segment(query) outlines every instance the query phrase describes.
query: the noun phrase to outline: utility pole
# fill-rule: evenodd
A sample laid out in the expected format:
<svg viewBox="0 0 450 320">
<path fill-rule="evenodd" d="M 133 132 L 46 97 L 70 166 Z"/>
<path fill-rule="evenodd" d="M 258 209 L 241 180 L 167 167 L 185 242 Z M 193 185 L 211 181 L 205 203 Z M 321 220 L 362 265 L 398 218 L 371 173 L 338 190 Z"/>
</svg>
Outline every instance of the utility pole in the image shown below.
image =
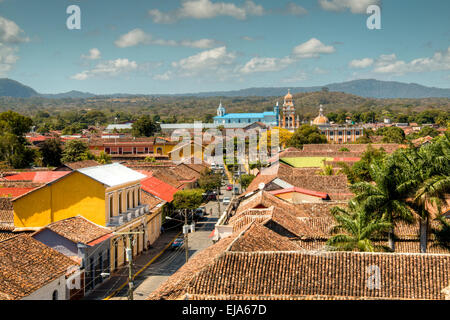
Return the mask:
<svg viewBox="0 0 450 320">
<path fill-rule="evenodd" d="M 129 287 L 128 294 L 128 300 L 134 300 L 133 297 L 134 286 L 133 284 L 132 265 L 132 235 L 129 234 L 127 238 L 127 249 L 128 269 L 129 269 L 128 280 Z"/>
<path fill-rule="evenodd" d="M 132 267 L 133 267 L 133 258 L 132 239 L 133 235 L 136 235 L 144 233 L 142 232 L 118 232 L 113 234 L 119 235 L 120 234 L 125 235 L 127 239 L 126 258 L 128 261 L 128 283 L 129 287 L 128 294 L 128 300 L 134 300 L 133 294 L 134 290 L 134 286 L 133 279 L 134 279 Z"/>
<path fill-rule="evenodd" d="M 186 263 L 188 262 L 189 256 L 188 239 L 188 231 L 189 233 L 188 226 L 188 220 L 187 213 L 188 209 L 186 209 L 184 210 L 185 216 L 185 224 L 183 229 L 185 246 L 185 255 Z"/>
</svg>

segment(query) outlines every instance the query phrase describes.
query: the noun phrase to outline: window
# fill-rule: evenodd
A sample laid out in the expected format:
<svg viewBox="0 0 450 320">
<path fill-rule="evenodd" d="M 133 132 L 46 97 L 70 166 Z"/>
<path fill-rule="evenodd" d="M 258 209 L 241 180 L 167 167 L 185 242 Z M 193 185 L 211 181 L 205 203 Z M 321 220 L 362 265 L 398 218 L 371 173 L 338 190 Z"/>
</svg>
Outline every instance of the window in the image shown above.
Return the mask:
<svg viewBox="0 0 450 320">
<path fill-rule="evenodd" d="M 334 131 L 330 131 L 330 136 L 333 136 L 334 135 Z"/>
<path fill-rule="evenodd" d="M 132 193 L 132 200 L 133 208 L 137 207 L 136 206 L 135 201 L 136 198 L 135 197 L 135 190 L 133 190 Z"/>
<path fill-rule="evenodd" d="M 361 134 L 360 133 L 359 130 L 356 130 L 355 133 L 357 136 Z"/>
<path fill-rule="evenodd" d="M 340 131 L 338 133 L 340 136 L 344 134 L 342 133 L 344 132 Z"/>
<path fill-rule="evenodd" d="M 119 214 L 122 213 L 122 194 L 120 191 L 118 194 L 118 203 L 119 201 L 118 210 Z"/>
<path fill-rule="evenodd" d="M 139 188 L 137 193 L 138 195 L 138 205 L 142 204 L 141 203 L 141 195 L 140 190 Z"/>
<path fill-rule="evenodd" d="M 351 131 L 347 131 L 347 135 L 351 135 Z"/>
<path fill-rule="evenodd" d="M 58 300 L 58 292 L 56 289 L 54 292 L 53 290 L 52 296 L 52 300 Z"/>
<path fill-rule="evenodd" d="M 109 216 L 112 217 L 113 217 L 114 213 L 114 202 L 113 197 L 111 194 L 109 197 Z"/>
</svg>

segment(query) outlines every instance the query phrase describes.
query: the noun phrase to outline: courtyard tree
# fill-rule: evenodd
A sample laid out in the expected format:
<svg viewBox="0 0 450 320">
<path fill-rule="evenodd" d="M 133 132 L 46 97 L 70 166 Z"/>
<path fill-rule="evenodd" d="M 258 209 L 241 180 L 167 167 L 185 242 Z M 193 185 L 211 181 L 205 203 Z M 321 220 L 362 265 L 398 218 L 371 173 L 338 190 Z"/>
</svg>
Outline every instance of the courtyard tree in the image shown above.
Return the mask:
<svg viewBox="0 0 450 320">
<path fill-rule="evenodd" d="M 288 139 L 287 146 L 290 147 L 294 147 L 302 150 L 304 144 L 326 144 L 327 140 L 325 135 L 321 134 L 320 130 L 315 126 L 307 125 L 309 124 L 305 124 L 298 128 L 295 132 L 289 140 Z"/>
</svg>

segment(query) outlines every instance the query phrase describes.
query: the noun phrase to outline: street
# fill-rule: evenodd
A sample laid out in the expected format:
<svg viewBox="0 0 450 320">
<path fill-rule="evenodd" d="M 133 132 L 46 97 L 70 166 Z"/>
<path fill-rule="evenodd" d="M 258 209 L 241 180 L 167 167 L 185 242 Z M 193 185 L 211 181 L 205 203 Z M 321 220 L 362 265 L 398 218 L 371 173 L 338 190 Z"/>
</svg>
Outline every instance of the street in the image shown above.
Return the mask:
<svg viewBox="0 0 450 320">
<path fill-rule="evenodd" d="M 134 300 L 143 300 L 147 298 L 149 294 L 155 290 L 185 263 L 185 248 L 183 247 L 173 250 L 170 248 L 164 252 L 147 268 L 136 277 L 134 283 L 135 287 L 134 294 Z M 203 220 L 197 222 L 195 233 L 189 233 L 188 239 L 189 251 L 189 257 L 191 257 L 200 251 L 210 246 L 212 243 L 210 236 L 219 217 L 218 201 L 210 201 L 205 205 L 207 214 Z M 124 300 L 128 299 L 128 286 L 126 286 L 116 294 L 111 300 Z M 232 197 L 232 191 L 227 191 L 225 187 L 222 187 L 221 194 L 219 198 L 221 200 L 224 196 Z M 133 268 L 135 272 L 143 267 L 143 265 L 134 265 Z M 225 209 L 225 206 L 220 202 L 220 209 L 222 213 Z"/>
</svg>

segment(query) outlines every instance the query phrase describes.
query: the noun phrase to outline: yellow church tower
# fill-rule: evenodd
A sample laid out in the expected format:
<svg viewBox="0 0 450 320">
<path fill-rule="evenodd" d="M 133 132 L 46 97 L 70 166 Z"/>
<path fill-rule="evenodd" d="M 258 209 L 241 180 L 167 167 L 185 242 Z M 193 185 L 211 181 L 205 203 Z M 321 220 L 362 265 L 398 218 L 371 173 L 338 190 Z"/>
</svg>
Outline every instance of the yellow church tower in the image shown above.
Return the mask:
<svg viewBox="0 0 450 320">
<path fill-rule="evenodd" d="M 295 108 L 292 95 L 290 92 L 290 88 L 285 96 L 284 101 L 281 112 L 279 116 L 279 121 L 280 127 L 287 129 L 293 130 L 299 127 L 300 125 L 299 116 L 295 117 Z"/>
</svg>

